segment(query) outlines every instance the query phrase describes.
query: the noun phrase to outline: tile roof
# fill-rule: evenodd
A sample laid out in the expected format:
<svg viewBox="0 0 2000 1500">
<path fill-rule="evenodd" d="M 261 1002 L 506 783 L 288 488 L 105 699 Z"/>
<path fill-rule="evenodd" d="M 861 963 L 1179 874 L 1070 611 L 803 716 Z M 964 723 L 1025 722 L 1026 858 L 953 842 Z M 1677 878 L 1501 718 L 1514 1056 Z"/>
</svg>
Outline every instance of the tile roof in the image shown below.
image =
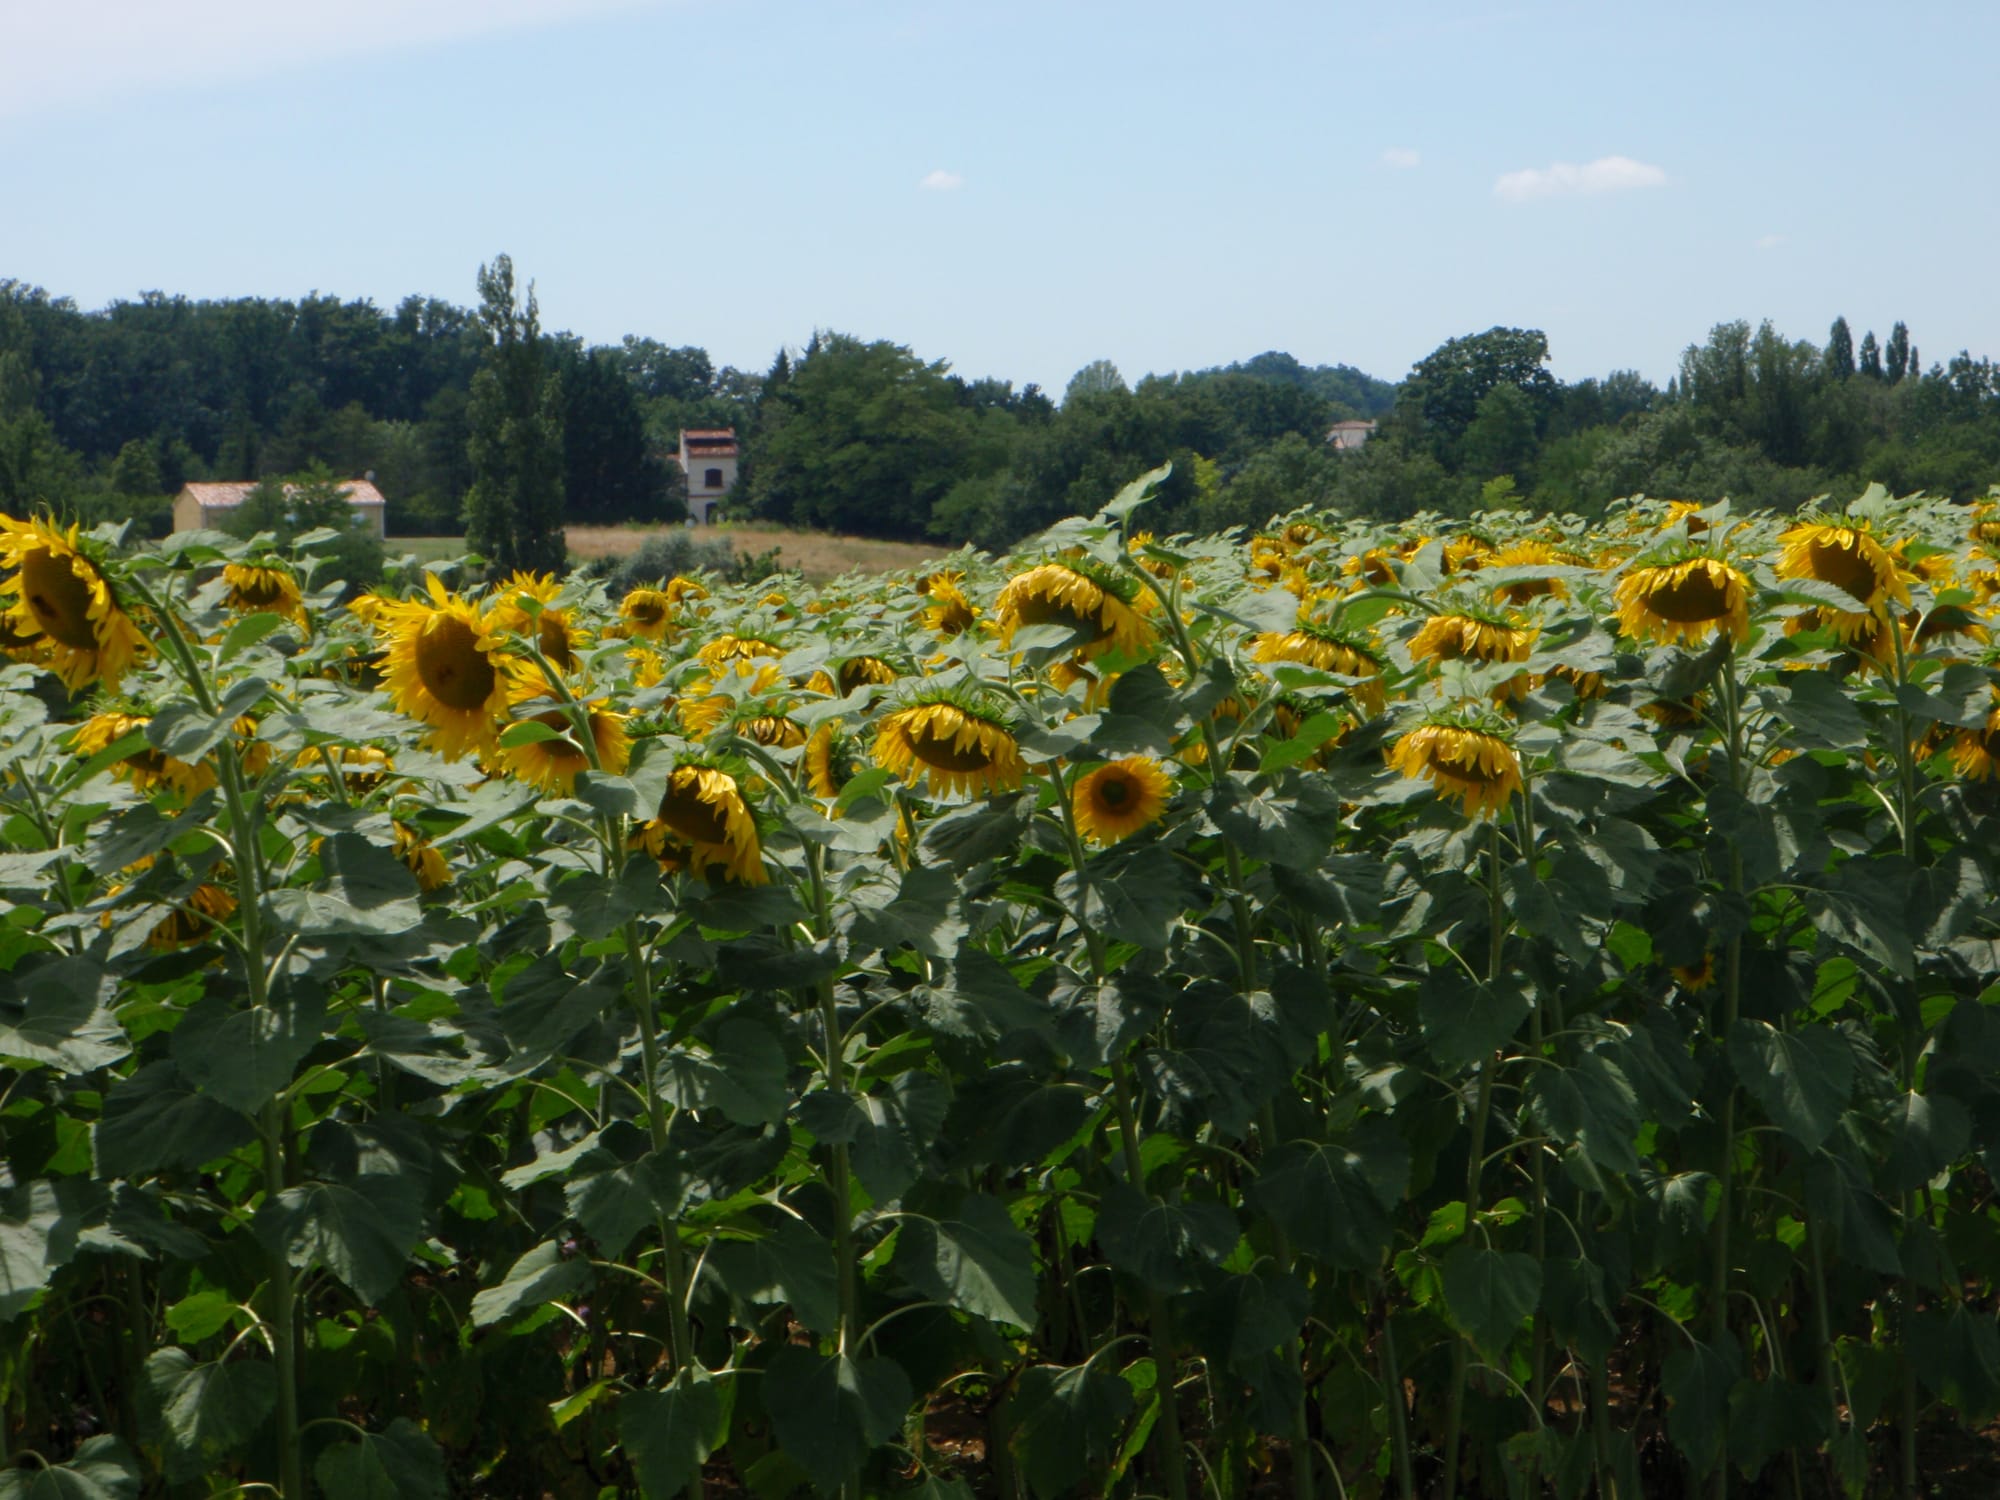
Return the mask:
<svg viewBox="0 0 2000 1500">
<path fill-rule="evenodd" d="M 252 481 L 190 482 L 184 486 L 183 492 L 191 495 L 204 509 L 233 507 L 242 503 L 258 485 Z M 350 503 L 356 505 L 386 505 L 385 498 L 373 483 L 366 480 L 340 481 Z"/>
</svg>

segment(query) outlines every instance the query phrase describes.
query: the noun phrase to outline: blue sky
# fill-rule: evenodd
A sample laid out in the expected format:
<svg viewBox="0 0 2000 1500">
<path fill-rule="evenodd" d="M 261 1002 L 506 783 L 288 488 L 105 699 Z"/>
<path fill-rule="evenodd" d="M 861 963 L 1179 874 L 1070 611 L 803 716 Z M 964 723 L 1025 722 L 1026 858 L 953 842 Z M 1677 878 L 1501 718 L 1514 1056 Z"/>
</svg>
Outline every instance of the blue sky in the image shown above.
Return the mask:
<svg viewBox="0 0 2000 1500">
<path fill-rule="evenodd" d="M 10 44 L 0 55 L 0 271 L 95 307 L 150 287 L 207 297 L 325 292 L 392 305 L 410 291 L 471 303 L 477 265 L 503 250 L 537 283 L 544 323 L 598 342 L 641 333 L 756 369 L 818 327 L 898 340 L 965 373 L 1061 386 L 1087 360 L 1109 357 L 1128 375 L 1218 364 L 1273 348 L 1395 379 L 1442 340 L 1502 323 L 1544 328 L 1564 379 L 1631 366 L 1664 383 L 1683 349 L 1721 319 L 1770 317 L 1787 335 L 1820 341 L 1837 313 L 1860 333 L 1906 319 L 1927 364 L 1960 350 L 2000 357 L 2000 174 L 1986 128 L 2000 14 L 1992 3 L 1864 4 L 1328 3 L 881 0 L 0 0 Z"/>
</svg>

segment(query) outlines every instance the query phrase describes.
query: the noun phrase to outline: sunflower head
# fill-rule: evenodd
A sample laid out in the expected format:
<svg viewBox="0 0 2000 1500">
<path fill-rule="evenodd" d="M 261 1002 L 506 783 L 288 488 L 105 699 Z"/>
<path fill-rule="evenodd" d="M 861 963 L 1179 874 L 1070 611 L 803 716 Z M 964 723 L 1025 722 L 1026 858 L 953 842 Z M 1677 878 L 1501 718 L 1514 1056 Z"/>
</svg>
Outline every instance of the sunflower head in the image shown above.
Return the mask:
<svg viewBox="0 0 2000 1500">
<path fill-rule="evenodd" d="M 240 614 L 268 612 L 283 615 L 302 625 L 308 623 L 301 589 L 296 576 L 287 568 L 270 560 L 260 564 L 232 562 L 225 564 L 223 571 L 227 607 Z"/>
<path fill-rule="evenodd" d="M 1486 559 L 1487 566 L 1495 570 L 1540 567 L 1554 568 L 1573 563 L 1575 559 L 1562 556 L 1547 542 L 1525 538 L 1498 550 Z M 1496 602 L 1523 604 L 1534 598 L 1546 596 L 1564 598 L 1568 595 L 1567 586 L 1560 579 L 1526 577 L 1495 586 L 1492 597 Z"/>
<path fill-rule="evenodd" d="M 567 795 L 573 791 L 577 774 L 593 768 L 592 750 L 595 754 L 595 768 L 612 775 L 622 775 L 630 763 L 631 743 L 625 727 L 625 715 L 610 711 L 601 698 L 585 706 L 593 745 L 587 748 L 579 742 L 575 720 L 567 708 L 552 703 L 547 694 L 534 694 L 523 701 L 529 705 L 546 705 L 515 722 L 533 722 L 551 731 L 554 737 L 533 740 L 499 750 L 499 763 L 506 776 L 540 787 L 546 793 Z"/>
<path fill-rule="evenodd" d="M 1720 630 L 1739 643 L 1749 635 L 1749 585 L 1744 573 L 1719 558 L 1705 554 L 1685 556 L 1631 569 L 1620 581 L 1615 590 L 1620 626 L 1628 636 L 1670 644 L 1698 645 Z"/>
<path fill-rule="evenodd" d="M 763 884 L 767 882 L 755 820 L 734 776 L 721 768 L 697 762 L 684 762 L 674 767 L 654 818 L 641 825 L 635 840 L 666 864 L 687 868 L 710 879 L 718 871 L 722 877 L 739 884 Z"/>
<path fill-rule="evenodd" d="M 836 673 L 838 696 L 845 697 L 866 686 L 884 686 L 894 683 L 899 675 L 894 667 L 879 657 L 863 655 L 851 657 L 840 663 Z"/>
<path fill-rule="evenodd" d="M 434 574 L 428 578 L 429 598 L 393 605 L 382 611 L 379 626 L 388 636 L 386 685 L 398 710 L 432 726 L 431 745 L 447 759 L 456 760 L 473 751 L 490 752 L 494 747 L 507 705 L 518 690 L 519 674 L 491 620 L 470 602 L 446 592 Z"/>
<path fill-rule="evenodd" d="M 1522 768 L 1506 722 L 1476 707 L 1467 707 L 1430 716 L 1425 722 L 1401 736 L 1387 754 L 1389 765 L 1411 779 L 1427 779 L 1439 795 L 1458 801 L 1469 817 L 1499 816 L 1514 794 L 1523 790 Z"/>
<path fill-rule="evenodd" d="M 587 634 L 576 625 L 570 611 L 553 605 L 561 590 L 561 583 L 549 574 L 516 572 L 495 589 L 487 616 L 495 630 L 532 639 L 543 658 L 565 674 L 576 667 L 579 650 L 588 642 Z"/>
<path fill-rule="evenodd" d="M 645 587 L 631 589 L 619 603 L 619 614 L 623 630 L 629 636 L 657 642 L 664 638 L 672 621 L 673 605 L 664 590 Z"/>
<path fill-rule="evenodd" d="M 1531 653 L 1537 631 L 1521 622 L 1474 605 L 1460 605 L 1454 612 L 1436 614 L 1427 619 L 1410 641 L 1409 650 L 1415 659 L 1436 661 L 1463 660 L 1487 663 L 1524 662 Z"/>
<path fill-rule="evenodd" d="M 1076 633 L 1079 653 L 1091 659 L 1114 650 L 1136 657 L 1144 654 L 1156 640 L 1153 625 L 1138 611 L 1138 582 L 1080 556 L 1046 561 L 1009 581 L 995 603 L 1004 641 L 1010 641 L 1015 631 L 1027 625 L 1054 624 Z"/>
<path fill-rule="evenodd" d="M 1892 555 L 1868 529 L 1824 518 L 1806 520 L 1783 533 L 1779 540 L 1786 545 L 1776 569 L 1780 577 L 1817 580 L 1840 589 L 1860 603 L 1865 611 L 1877 611 L 1892 598 L 1908 605 L 1910 596 Z"/>
<path fill-rule="evenodd" d="M 179 799 L 188 799 L 217 784 L 216 771 L 206 759 L 192 763 L 167 755 L 149 744 L 118 761 L 112 773 L 143 795 L 161 790 Z M 75 730 L 71 738 L 72 751 L 80 756 L 91 757 L 148 726 L 150 718 L 112 711 L 95 714 Z"/>
<path fill-rule="evenodd" d="M 932 687 L 923 690 L 879 721 L 871 755 L 877 764 L 913 784 L 923 777 L 934 794 L 973 796 L 1018 789 L 1026 772 L 1009 719 L 994 703 L 966 687 Z"/>
<path fill-rule="evenodd" d="M 398 820 L 393 823 L 396 855 L 417 879 L 420 889 L 427 892 L 437 890 L 450 883 L 452 877 L 449 864 L 444 854 L 436 848 L 414 827 Z"/>
<path fill-rule="evenodd" d="M 172 952 L 194 944 L 235 913 L 238 904 L 234 895 L 225 887 L 208 883 L 198 885 L 175 910 L 152 929 L 147 940 L 149 947 L 158 952 Z"/>
<path fill-rule="evenodd" d="M 859 745 L 845 733 L 839 720 L 822 721 L 808 740 L 802 762 L 807 785 L 813 796 L 826 801 L 837 800 L 844 786 L 862 769 Z"/>
<path fill-rule="evenodd" d="M 1382 659 L 1372 640 L 1362 633 L 1345 633 L 1302 612 L 1291 632 L 1263 632 L 1252 638 L 1253 658 L 1260 663 L 1290 662 L 1363 680 L 1353 690 L 1353 698 L 1370 714 L 1383 712 L 1387 697 L 1380 680 Z"/>
<path fill-rule="evenodd" d="M 1145 755 L 1127 757 L 1099 767 L 1079 777 L 1071 789 L 1072 806 L 1078 831 L 1085 838 L 1104 845 L 1118 842 L 1162 817 L 1172 793 L 1172 780 L 1157 760 Z"/>
<path fill-rule="evenodd" d="M 42 518 L 22 522 L 0 514 L 0 570 L 14 574 L 0 585 L 0 599 L 11 593 L 16 600 L 0 614 L 16 638 L 38 642 L 37 649 L 71 692 L 79 692 L 95 681 L 112 690 L 147 648 L 135 624 L 119 603 L 100 564 L 82 548 L 76 524 L 64 532 Z"/>
</svg>

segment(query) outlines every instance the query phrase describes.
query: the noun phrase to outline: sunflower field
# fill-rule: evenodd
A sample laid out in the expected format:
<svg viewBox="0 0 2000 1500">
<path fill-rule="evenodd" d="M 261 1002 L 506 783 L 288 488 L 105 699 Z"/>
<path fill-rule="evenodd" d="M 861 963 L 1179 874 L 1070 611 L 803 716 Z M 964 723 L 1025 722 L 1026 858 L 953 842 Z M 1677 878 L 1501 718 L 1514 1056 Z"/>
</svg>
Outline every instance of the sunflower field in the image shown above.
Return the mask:
<svg viewBox="0 0 2000 1500">
<path fill-rule="evenodd" d="M 2000 685 L 1989 615 L 2000 584 L 2000 512 L 1873 491 L 1841 513 L 1783 517 L 1634 499 L 1597 523 L 1516 515 L 1386 530 L 1301 514 L 1261 535 L 1155 540 L 1139 529 L 1152 476 L 1013 557 L 809 589 L 682 579 L 610 599 L 599 584 L 434 567 L 403 591 L 343 603 L 300 555 L 195 532 L 142 551 L 31 518 L 0 523 L 0 1497 L 894 1496 L 1793 1497 L 1992 1493 L 1999 1405 Z"/>
</svg>

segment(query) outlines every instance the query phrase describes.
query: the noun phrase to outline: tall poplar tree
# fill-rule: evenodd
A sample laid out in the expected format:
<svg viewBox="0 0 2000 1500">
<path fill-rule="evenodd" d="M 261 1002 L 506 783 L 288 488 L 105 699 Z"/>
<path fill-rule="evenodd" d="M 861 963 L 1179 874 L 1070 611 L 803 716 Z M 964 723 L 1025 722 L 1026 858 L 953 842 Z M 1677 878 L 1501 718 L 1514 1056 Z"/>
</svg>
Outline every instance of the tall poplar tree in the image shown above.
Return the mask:
<svg viewBox="0 0 2000 1500">
<path fill-rule="evenodd" d="M 1864 336 L 1859 351 L 1858 372 L 1861 376 L 1879 380 L 1884 376 L 1880 351 L 1874 332 L 1870 329 Z"/>
<path fill-rule="evenodd" d="M 1824 353 L 1824 364 L 1827 376 L 1835 380 L 1850 379 L 1855 373 L 1854 346 L 1850 328 L 1844 316 L 1838 316 L 1831 326 L 1828 343 Z"/>
<path fill-rule="evenodd" d="M 1910 347 L 1909 332 L 1905 323 L 1899 320 L 1894 325 L 1885 347 L 1884 352 L 1887 379 L 1893 384 L 1901 381 L 1910 370 Z"/>
<path fill-rule="evenodd" d="M 503 254 L 479 270 L 479 322 L 487 344 L 473 381 L 467 415 L 469 434 L 467 448 L 472 482 L 465 500 L 468 546 L 501 569 L 559 572 L 565 567 L 563 422 L 564 404 L 553 350 L 540 331 L 537 301 L 531 283 L 523 306 L 517 299 L 511 258 Z"/>
</svg>

